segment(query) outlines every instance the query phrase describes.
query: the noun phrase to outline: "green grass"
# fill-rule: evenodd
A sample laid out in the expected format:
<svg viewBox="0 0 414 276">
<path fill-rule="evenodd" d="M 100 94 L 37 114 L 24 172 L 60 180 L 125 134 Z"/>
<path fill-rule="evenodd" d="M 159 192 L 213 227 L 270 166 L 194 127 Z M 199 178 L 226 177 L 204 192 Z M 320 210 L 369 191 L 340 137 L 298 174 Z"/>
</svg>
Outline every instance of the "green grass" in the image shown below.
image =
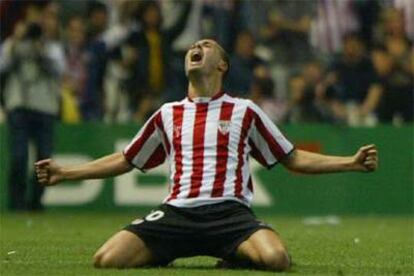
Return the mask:
<svg viewBox="0 0 414 276">
<path fill-rule="evenodd" d="M 213 273 L 217 275 L 270 275 L 272 272 L 266 272 L 243 270 L 221 270 L 213 268 L 217 259 L 206 257 L 199 257 L 176 260 L 172 267 L 164 268 L 124 270 L 96 270 L 91 264 L 91 259 L 95 250 L 109 237 L 137 216 L 131 213 L 100 213 L 51 211 L 41 214 L 11 214 L 5 213 L 1 214 L 0 229 L 0 275 L 209 275 Z M 265 221 L 273 224 L 287 243 L 294 262 L 293 269 L 286 274 L 302 275 L 414 275 L 413 252 L 414 242 L 413 219 L 406 217 L 343 217 L 338 225 L 304 225 L 302 217 L 263 217 Z"/>
</svg>

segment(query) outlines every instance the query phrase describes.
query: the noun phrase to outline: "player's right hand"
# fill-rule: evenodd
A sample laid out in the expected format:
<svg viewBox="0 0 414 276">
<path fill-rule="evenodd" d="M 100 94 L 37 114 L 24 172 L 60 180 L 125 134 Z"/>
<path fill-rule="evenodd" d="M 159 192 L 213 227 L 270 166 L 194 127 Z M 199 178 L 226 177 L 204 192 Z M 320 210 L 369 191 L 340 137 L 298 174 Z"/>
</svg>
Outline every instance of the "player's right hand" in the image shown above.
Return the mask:
<svg viewBox="0 0 414 276">
<path fill-rule="evenodd" d="M 41 160 L 35 163 L 35 170 L 38 181 L 41 185 L 48 186 L 52 186 L 58 184 L 59 182 L 63 180 L 62 170 L 61 166 L 60 166 L 51 159 L 44 159 L 46 160 Z"/>
<path fill-rule="evenodd" d="M 360 148 L 353 158 L 354 159 L 353 163 L 354 163 L 355 170 L 365 172 L 372 172 L 376 170 L 378 166 L 378 153 L 377 149 L 375 145 L 371 144 L 372 145 L 367 145 Z"/>
</svg>

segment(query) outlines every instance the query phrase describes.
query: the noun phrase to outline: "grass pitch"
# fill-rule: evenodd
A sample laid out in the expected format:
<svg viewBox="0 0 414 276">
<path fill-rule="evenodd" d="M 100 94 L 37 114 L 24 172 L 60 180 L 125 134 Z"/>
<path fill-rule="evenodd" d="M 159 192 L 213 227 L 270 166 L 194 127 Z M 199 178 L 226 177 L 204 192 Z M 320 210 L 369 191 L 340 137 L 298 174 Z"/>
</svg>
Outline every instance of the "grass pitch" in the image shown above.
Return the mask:
<svg viewBox="0 0 414 276">
<path fill-rule="evenodd" d="M 49 211 L 41 214 L 32 214 L 28 213 L 16 214 L 2 213 L 0 223 L 0 275 L 7 275 L 204 275 L 269 275 L 273 273 L 247 270 L 223 270 L 214 268 L 217 259 L 207 257 L 199 257 L 176 260 L 171 267 L 163 268 L 120 270 L 95 270 L 92 265 L 92 257 L 96 249 L 110 236 L 138 216 L 132 213 L 105 213 L 58 211 Z M 414 229 L 413 219 L 408 217 L 349 217 L 341 218 L 338 224 L 309 225 L 304 223 L 303 217 L 260 217 L 265 221 L 272 224 L 286 241 L 294 262 L 293 269 L 285 274 L 300 275 L 414 275 Z"/>
</svg>

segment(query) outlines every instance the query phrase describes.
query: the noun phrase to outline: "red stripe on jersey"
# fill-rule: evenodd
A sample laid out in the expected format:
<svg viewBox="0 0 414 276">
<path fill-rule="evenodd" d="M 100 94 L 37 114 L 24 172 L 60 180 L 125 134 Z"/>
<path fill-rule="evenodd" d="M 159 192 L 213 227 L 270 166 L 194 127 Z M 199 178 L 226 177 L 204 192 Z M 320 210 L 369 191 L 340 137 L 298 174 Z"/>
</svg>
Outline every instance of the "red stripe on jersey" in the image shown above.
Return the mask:
<svg viewBox="0 0 414 276">
<path fill-rule="evenodd" d="M 193 166 L 191 178 L 191 185 L 190 192 L 188 197 L 191 198 L 197 197 L 199 195 L 203 177 L 204 155 L 204 150 L 205 130 L 208 107 L 208 103 L 200 103 L 196 105 L 196 111 L 193 132 Z"/>
<path fill-rule="evenodd" d="M 152 135 L 155 130 L 155 123 L 156 119 L 160 116 L 160 112 L 159 112 L 149 121 L 144 130 L 142 134 L 133 144 L 125 153 L 125 155 L 128 161 L 132 162 L 133 158 L 136 156 L 150 136 Z"/>
<path fill-rule="evenodd" d="M 183 160 L 182 151 L 182 147 L 181 143 L 182 137 L 182 129 L 183 121 L 184 105 L 179 105 L 177 106 L 173 106 L 173 146 L 175 153 L 175 173 L 173 178 L 174 184 L 171 194 L 168 201 L 176 198 L 180 191 L 180 180 L 183 173 L 183 169 L 182 158 Z"/>
<path fill-rule="evenodd" d="M 162 145 L 159 145 L 144 165 L 142 169 L 146 170 L 149 169 L 153 168 L 163 163 L 165 159 L 166 155 L 164 149 Z"/>
<path fill-rule="evenodd" d="M 249 129 L 250 129 L 253 118 L 253 111 L 249 108 L 247 108 L 243 119 L 240 135 L 238 147 L 238 163 L 236 171 L 235 189 L 234 193 L 236 197 L 241 198 L 242 198 L 242 168 L 244 164 L 244 160 L 243 157 L 244 154 L 244 150 Z"/>
<path fill-rule="evenodd" d="M 262 154 L 255 144 L 252 139 L 249 139 L 249 144 L 251 148 L 251 153 L 250 153 L 253 157 L 254 158 L 261 164 L 266 167 L 268 166 L 267 162 Z"/>
<path fill-rule="evenodd" d="M 282 148 L 278 143 L 273 135 L 269 132 L 259 116 L 255 116 L 255 120 L 257 128 L 260 133 L 263 137 L 264 139 L 267 143 L 272 153 L 275 157 L 277 160 L 281 160 L 286 154 Z"/>
<path fill-rule="evenodd" d="M 215 178 L 211 195 L 213 197 L 219 197 L 223 196 L 225 179 L 227 168 L 228 150 L 229 134 L 229 130 L 220 130 L 220 123 L 225 122 L 230 122 L 234 105 L 234 103 L 223 102 L 221 106 L 219 124 L 219 128 L 217 132 L 216 171 Z M 228 128 L 231 125 L 227 125 Z"/>
<path fill-rule="evenodd" d="M 170 149 L 171 147 L 166 133 L 164 127 L 162 120 L 162 115 L 160 111 L 160 115 L 161 116 L 157 117 L 157 125 L 162 133 L 163 135 L 164 143 L 166 148 L 166 152 L 169 156 L 170 152 Z"/>
</svg>

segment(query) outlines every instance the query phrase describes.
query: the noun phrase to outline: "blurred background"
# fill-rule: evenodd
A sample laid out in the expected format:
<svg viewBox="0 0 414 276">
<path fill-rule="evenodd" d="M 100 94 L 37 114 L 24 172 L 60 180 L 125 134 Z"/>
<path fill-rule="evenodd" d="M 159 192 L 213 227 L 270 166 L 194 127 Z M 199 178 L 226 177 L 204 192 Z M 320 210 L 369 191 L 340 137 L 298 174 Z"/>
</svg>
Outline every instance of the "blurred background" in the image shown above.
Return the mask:
<svg viewBox="0 0 414 276">
<path fill-rule="evenodd" d="M 1 108 L 0 112 L 1 150 L 0 190 L 3 196 L 1 206 L 13 210 L 41 210 L 44 205 L 88 205 L 110 206 L 146 204 L 144 200 L 154 197 L 147 204 L 156 204 L 162 197 L 160 189 L 148 187 L 145 183 L 166 183 L 166 171 L 155 172 L 153 180 L 136 177 L 121 180 L 132 184 L 112 187 L 74 183 L 65 190 L 57 187 L 43 195 L 43 190 L 30 175 L 31 161 L 54 156 L 63 161 L 86 161 L 120 149 L 136 132 L 141 124 L 164 102 L 179 100 L 186 96 L 187 82 L 184 72 L 184 54 L 191 44 L 202 38 L 212 38 L 218 41 L 230 55 L 230 69 L 224 88 L 229 94 L 252 99 L 271 117 L 301 149 L 351 155 L 361 144 L 374 142 L 379 146 L 382 163 L 376 176 L 356 175 L 305 178 L 287 173 L 258 171 L 256 177 L 260 187 L 258 203 L 264 206 L 275 205 L 281 213 L 355 212 L 413 213 L 413 186 L 414 50 L 414 0 L 241 0 L 145 1 L 113 0 L 91 1 L 22 1 L 0 0 L 1 30 L 0 39 Z M 139 191 L 136 198 L 127 198 L 133 189 Z"/>
<path fill-rule="evenodd" d="M 231 55 L 231 68 L 225 90 L 232 94 L 252 99 L 262 106 L 276 122 L 327 122 L 335 124 L 361 125 L 373 125 L 384 122 L 396 125 L 413 120 L 413 61 L 412 40 L 414 36 L 414 3 L 410 0 L 321 0 L 310 1 L 266 0 L 245 1 L 241 0 L 149 1 L 108 0 L 104 1 L 63 1 L 1 1 L 1 46 L 2 100 L 5 110 L 12 109 L 11 90 L 17 89 L 6 75 L 16 75 L 18 58 L 27 63 L 32 55 L 56 80 L 59 108 L 57 113 L 63 123 L 78 123 L 84 121 L 101 121 L 112 123 L 133 121 L 142 122 L 165 101 L 179 100 L 185 97 L 187 84 L 183 69 L 184 54 L 191 44 L 202 38 L 215 38 Z M 30 72 L 21 72 L 19 80 L 30 78 Z M 57 95 L 50 95 L 53 101 Z"/>
</svg>

